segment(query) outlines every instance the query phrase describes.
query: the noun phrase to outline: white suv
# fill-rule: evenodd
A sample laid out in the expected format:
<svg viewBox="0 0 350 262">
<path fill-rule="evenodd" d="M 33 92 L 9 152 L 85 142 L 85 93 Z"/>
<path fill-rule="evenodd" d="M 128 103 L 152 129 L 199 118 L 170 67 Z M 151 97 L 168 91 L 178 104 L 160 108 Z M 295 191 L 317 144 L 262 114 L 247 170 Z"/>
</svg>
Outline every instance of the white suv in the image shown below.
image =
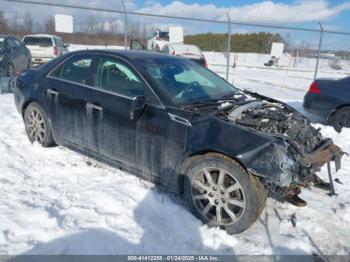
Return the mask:
<svg viewBox="0 0 350 262">
<path fill-rule="evenodd" d="M 61 38 L 57 36 L 53 35 L 39 34 L 34 35 L 27 35 L 23 37 L 23 42 L 30 51 L 32 56 L 32 63 L 34 66 L 46 63 L 52 59 L 59 56 L 69 52 L 67 48 L 69 45 L 64 44 Z"/>
</svg>

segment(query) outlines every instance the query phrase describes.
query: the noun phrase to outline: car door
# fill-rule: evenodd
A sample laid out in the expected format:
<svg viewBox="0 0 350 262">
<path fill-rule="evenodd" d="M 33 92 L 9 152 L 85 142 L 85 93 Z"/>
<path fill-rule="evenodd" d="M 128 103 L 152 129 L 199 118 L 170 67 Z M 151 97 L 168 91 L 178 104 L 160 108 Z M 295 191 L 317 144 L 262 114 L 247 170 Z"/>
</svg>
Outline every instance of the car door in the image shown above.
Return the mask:
<svg viewBox="0 0 350 262">
<path fill-rule="evenodd" d="M 88 138 L 89 149 L 110 159 L 114 159 L 135 167 L 136 163 L 136 134 L 138 122 L 130 119 L 130 114 L 132 103 L 134 97 L 144 95 L 144 83 L 142 82 L 128 62 L 120 58 L 112 56 L 101 56 L 96 60 L 94 72 L 94 88 L 85 91 L 87 95 L 83 98 L 86 108 L 87 121 L 91 123 L 92 131 L 89 133 L 93 135 Z"/>
<path fill-rule="evenodd" d="M 73 143 L 82 147 L 87 147 L 87 138 L 92 135 L 87 132 L 90 132 L 91 128 L 86 120 L 86 115 L 85 104 L 81 96 L 84 96 L 84 90 L 88 89 L 89 85 L 91 82 L 91 72 L 93 57 L 93 55 L 74 55 L 67 59 L 53 70 L 47 77 L 46 82 L 47 89 L 46 94 L 47 107 L 49 108 L 49 115 L 51 120 L 54 133 L 56 139 L 65 142 Z"/>
<path fill-rule="evenodd" d="M 89 142 L 90 149 L 109 158 L 115 159 L 138 169 L 144 177 L 150 180 L 157 180 L 160 176 L 164 176 L 164 180 L 171 176 L 171 172 L 175 166 L 176 160 L 184 149 L 185 143 L 185 136 L 188 126 L 179 120 L 174 121 L 175 116 L 167 111 L 137 70 L 129 63 L 121 58 L 109 56 L 103 56 L 96 59 L 94 74 L 95 84 L 95 88 L 88 91 L 90 99 L 85 102 L 88 106 L 88 111 L 87 115 L 93 129 L 91 139 Z M 146 104 L 143 112 L 139 118 L 131 119 L 130 114 L 133 101 L 138 96 L 146 96 Z"/>
</svg>

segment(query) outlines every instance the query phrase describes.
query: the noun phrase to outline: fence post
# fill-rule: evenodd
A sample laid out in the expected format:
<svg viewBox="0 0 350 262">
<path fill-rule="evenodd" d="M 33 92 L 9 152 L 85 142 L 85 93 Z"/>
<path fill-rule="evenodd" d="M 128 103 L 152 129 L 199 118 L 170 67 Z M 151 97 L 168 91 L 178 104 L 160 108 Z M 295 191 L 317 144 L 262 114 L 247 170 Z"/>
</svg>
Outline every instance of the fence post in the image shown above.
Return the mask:
<svg viewBox="0 0 350 262">
<path fill-rule="evenodd" d="M 320 30 L 321 28 L 320 33 L 320 38 L 319 42 L 317 58 L 316 63 L 315 71 L 314 76 L 314 81 L 317 77 L 319 65 L 319 62 L 322 45 L 323 37 L 324 30 L 323 32 L 323 28 L 322 25 L 319 21 Z"/>
<path fill-rule="evenodd" d="M 229 13 L 227 13 L 228 25 L 228 32 L 227 49 L 227 63 L 226 68 L 227 66 L 226 71 L 226 81 L 229 81 L 229 74 L 230 62 L 231 40 L 231 21 Z"/>
<path fill-rule="evenodd" d="M 122 0 L 123 9 L 124 13 L 124 47 L 126 51 L 127 49 L 127 27 L 128 29 L 127 20 L 127 10 L 125 5 L 124 0 Z"/>
</svg>

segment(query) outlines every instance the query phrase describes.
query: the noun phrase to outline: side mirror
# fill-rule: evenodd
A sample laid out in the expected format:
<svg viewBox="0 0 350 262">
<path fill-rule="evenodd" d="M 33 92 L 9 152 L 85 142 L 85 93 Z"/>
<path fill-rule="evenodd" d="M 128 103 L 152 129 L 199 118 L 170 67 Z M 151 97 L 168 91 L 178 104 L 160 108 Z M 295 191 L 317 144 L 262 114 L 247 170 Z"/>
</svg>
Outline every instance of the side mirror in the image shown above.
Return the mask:
<svg viewBox="0 0 350 262">
<path fill-rule="evenodd" d="M 131 106 L 130 115 L 130 120 L 137 120 L 141 117 L 143 112 L 146 105 L 146 97 L 144 96 L 137 96 L 133 98 Z"/>
<path fill-rule="evenodd" d="M 146 50 L 145 46 L 139 41 L 137 40 L 131 40 L 130 45 L 130 50 Z"/>
</svg>

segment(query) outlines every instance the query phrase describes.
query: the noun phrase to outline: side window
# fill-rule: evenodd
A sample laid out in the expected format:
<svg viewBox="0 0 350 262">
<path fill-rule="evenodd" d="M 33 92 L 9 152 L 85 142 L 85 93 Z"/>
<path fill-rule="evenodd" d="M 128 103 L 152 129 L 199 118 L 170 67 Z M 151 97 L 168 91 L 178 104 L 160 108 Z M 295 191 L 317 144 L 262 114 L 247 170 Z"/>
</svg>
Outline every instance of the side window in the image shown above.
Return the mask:
<svg viewBox="0 0 350 262">
<path fill-rule="evenodd" d="M 89 72 L 92 62 L 92 56 L 79 56 L 77 57 L 73 57 L 67 61 L 65 62 L 53 71 L 50 75 L 50 76 L 70 81 L 77 83 L 86 84 L 88 83 Z"/>
<path fill-rule="evenodd" d="M 56 47 L 60 47 L 60 44 L 57 38 L 54 37 L 53 40 L 54 40 L 54 44 Z"/>
<path fill-rule="evenodd" d="M 119 59 L 106 57 L 99 58 L 98 70 L 97 72 L 95 86 L 102 89 L 130 97 L 136 97 L 134 96 L 144 95 L 144 85 L 142 82 L 129 66 L 128 64 Z"/>
<path fill-rule="evenodd" d="M 58 38 L 58 40 L 60 47 L 64 47 L 64 44 L 61 38 Z"/>
<path fill-rule="evenodd" d="M 165 46 L 162 50 L 161 52 L 167 54 L 169 54 L 169 50 L 168 46 Z"/>
<path fill-rule="evenodd" d="M 13 38 L 8 38 L 7 40 L 8 46 L 11 50 L 12 49 L 16 48 L 16 46 L 14 42 Z"/>
<path fill-rule="evenodd" d="M 23 45 L 18 39 L 14 39 L 14 41 L 16 48 L 21 49 L 23 49 Z"/>
</svg>

